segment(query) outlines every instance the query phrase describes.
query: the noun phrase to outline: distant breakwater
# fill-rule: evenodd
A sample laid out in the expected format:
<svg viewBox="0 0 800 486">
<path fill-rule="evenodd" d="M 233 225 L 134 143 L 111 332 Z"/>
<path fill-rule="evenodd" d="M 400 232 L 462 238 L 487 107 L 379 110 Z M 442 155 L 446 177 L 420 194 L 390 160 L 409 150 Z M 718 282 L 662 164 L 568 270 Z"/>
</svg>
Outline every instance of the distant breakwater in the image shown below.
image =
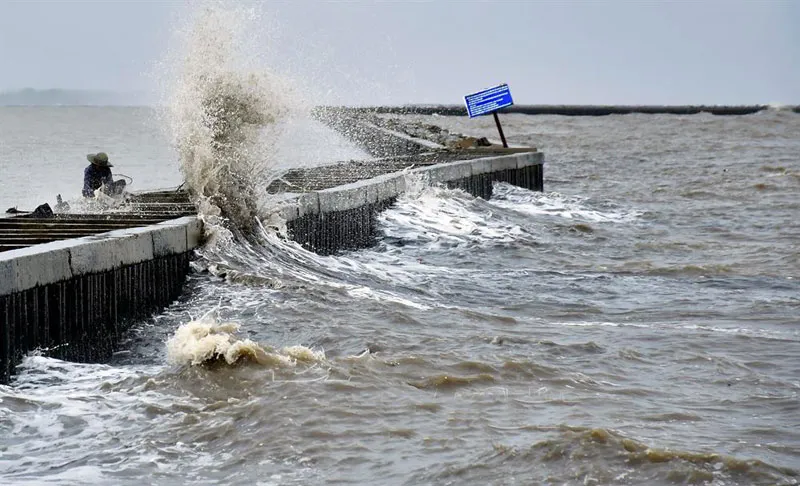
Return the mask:
<svg viewBox="0 0 800 486">
<path fill-rule="evenodd" d="M 633 114 L 659 114 L 690 115 L 704 113 L 719 115 L 743 115 L 752 114 L 767 110 L 784 110 L 800 113 L 800 106 L 788 106 L 779 108 L 769 105 L 712 106 L 706 105 L 675 105 L 671 106 L 653 105 L 516 105 L 502 109 L 499 113 L 518 113 L 530 115 L 598 116 Z M 382 106 L 351 108 L 349 110 L 375 113 L 398 114 L 438 115 L 449 116 L 467 116 L 466 107 L 459 105 L 407 105 L 405 106 Z"/>
</svg>

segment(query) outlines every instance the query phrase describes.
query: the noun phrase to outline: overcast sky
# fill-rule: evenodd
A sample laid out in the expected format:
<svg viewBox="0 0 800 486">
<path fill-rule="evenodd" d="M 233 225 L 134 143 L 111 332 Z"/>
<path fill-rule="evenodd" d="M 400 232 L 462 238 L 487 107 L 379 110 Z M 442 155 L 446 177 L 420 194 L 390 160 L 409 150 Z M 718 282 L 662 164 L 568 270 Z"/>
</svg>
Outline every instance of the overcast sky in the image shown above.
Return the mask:
<svg viewBox="0 0 800 486">
<path fill-rule="evenodd" d="M 266 15 L 259 32 L 270 67 L 302 82 L 316 102 L 360 104 L 462 103 L 464 94 L 507 81 L 518 104 L 697 104 L 800 103 L 800 2 L 795 1 L 557 2 L 512 1 L 504 2 L 322 2 L 297 0 L 266 2 L 258 8 Z M 187 20 L 190 7 L 184 2 L 14 2 L 0 0 L 0 91 L 25 87 L 159 91 L 151 75 L 155 63 L 164 58 L 176 27 Z"/>
</svg>

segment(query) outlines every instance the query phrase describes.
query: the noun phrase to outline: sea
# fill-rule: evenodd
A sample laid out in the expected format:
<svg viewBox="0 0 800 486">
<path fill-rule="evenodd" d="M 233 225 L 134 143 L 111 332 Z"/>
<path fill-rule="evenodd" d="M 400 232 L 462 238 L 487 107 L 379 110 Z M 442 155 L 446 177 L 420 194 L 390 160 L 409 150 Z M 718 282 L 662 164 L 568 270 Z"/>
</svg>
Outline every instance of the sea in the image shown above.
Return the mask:
<svg viewBox="0 0 800 486">
<path fill-rule="evenodd" d="M 196 253 L 183 295 L 160 314 L 133 323 L 110 362 L 101 364 L 64 363 L 39 350 L 25 357 L 10 385 L 0 386 L 0 483 L 10 485 L 158 484 L 605 485 L 797 485 L 800 476 L 800 115 L 777 109 L 744 116 L 615 115 L 600 117 L 500 115 L 510 144 L 536 147 L 545 154 L 544 193 L 498 183 L 489 201 L 459 191 L 417 184 L 379 217 L 377 245 L 368 249 L 321 257 L 265 228 L 247 237 L 226 228 L 225 218 L 208 220 L 217 237 Z M 116 171 L 133 178 L 132 191 L 179 186 L 188 176 L 186 159 L 163 129 L 158 110 L 142 107 L 0 107 L 0 204 L 28 209 L 61 196 L 78 208 L 86 153 L 107 151 Z M 283 121 L 286 129 L 267 146 L 274 168 L 307 167 L 369 156 L 319 123 L 301 117 Z M 462 134 L 497 138 L 492 117 L 408 116 L 400 120 L 433 124 Z M 269 181 L 255 180 L 256 196 Z"/>
</svg>

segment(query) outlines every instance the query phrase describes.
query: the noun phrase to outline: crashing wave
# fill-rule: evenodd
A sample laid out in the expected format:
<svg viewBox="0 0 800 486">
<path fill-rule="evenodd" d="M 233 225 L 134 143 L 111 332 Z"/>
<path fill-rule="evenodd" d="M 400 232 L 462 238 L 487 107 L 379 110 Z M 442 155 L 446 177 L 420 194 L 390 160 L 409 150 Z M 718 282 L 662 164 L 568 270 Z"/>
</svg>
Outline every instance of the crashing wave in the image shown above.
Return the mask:
<svg viewBox="0 0 800 486">
<path fill-rule="evenodd" d="M 233 323 L 219 323 L 212 317 L 207 315 L 200 319 L 189 322 L 179 327 L 167 343 L 168 359 L 172 364 L 193 366 L 216 363 L 235 365 L 243 363 L 256 363 L 263 366 L 279 368 L 284 367 L 293 367 L 299 363 L 313 364 L 325 360 L 324 352 L 297 345 L 276 350 L 248 339 L 239 339 L 236 335 L 240 325 Z"/>
<path fill-rule="evenodd" d="M 265 186 L 274 162 L 271 155 L 280 131 L 279 121 L 289 112 L 288 89 L 280 78 L 263 69 L 254 67 L 254 60 L 246 56 L 245 37 L 248 23 L 256 20 L 254 11 L 243 9 L 225 9 L 218 5 L 199 10 L 186 30 L 181 32 L 178 50 L 181 57 L 173 62 L 177 71 L 171 76 L 166 115 L 173 141 L 178 153 L 187 188 L 197 198 L 202 216 L 214 224 L 226 219 L 235 228 L 249 231 L 257 213 L 260 195 L 259 187 Z"/>
</svg>

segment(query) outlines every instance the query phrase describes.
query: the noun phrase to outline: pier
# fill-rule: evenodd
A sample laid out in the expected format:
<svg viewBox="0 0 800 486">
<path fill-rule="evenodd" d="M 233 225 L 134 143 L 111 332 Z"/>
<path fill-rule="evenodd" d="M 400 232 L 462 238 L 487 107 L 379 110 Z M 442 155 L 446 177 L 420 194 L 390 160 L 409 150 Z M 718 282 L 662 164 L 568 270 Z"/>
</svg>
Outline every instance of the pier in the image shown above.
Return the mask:
<svg viewBox="0 0 800 486">
<path fill-rule="evenodd" d="M 35 351 L 60 359 L 84 362 L 103 362 L 111 357 L 121 336 L 134 322 L 160 311 L 180 296 L 194 250 L 203 243 L 203 227 L 188 192 L 173 190 L 134 194 L 122 207 L 97 214 L 55 214 L 47 218 L 24 215 L 0 219 L 0 383 L 8 383 L 24 354 Z M 477 197 L 490 199 L 494 182 L 504 182 L 542 192 L 544 156 L 534 148 L 478 147 L 454 151 L 438 144 L 372 124 L 328 114 L 327 123 L 344 130 L 345 134 L 377 157 L 370 160 L 343 162 L 322 167 L 286 171 L 265 189 L 275 202 L 273 212 L 264 216 L 264 225 L 285 224 L 287 236 L 311 251 L 326 255 L 373 246 L 377 236 L 377 214 L 391 206 L 413 183 L 434 184 L 461 189 Z"/>
</svg>

